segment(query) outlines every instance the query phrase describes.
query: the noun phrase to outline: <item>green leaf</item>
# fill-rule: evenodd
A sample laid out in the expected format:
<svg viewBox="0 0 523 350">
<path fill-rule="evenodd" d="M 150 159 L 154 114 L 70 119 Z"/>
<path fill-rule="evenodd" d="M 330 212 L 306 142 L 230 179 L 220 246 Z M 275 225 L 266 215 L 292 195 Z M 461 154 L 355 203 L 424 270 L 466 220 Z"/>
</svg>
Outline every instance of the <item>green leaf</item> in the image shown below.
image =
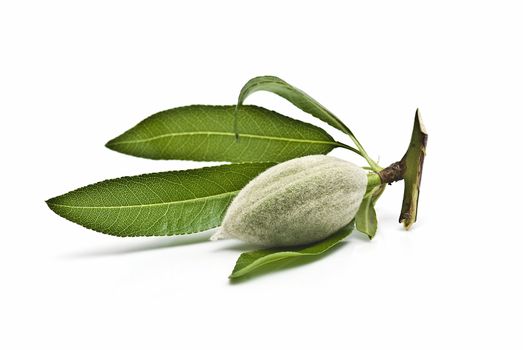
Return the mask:
<svg viewBox="0 0 523 350">
<path fill-rule="evenodd" d="M 386 184 L 374 187 L 365 195 L 359 208 L 355 218 L 356 226 L 357 230 L 367 235 L 371 240 L 374 236 L 377 231 L 377 218 L 374 206 L 378 198 L 379 198 L 384 191 Z"/>
<path fill-rule="evenodd" d="M 414 125 L 408 149 L 401 161 L 405 169 L 404 175 L 404 193 L 401 212 L 399 220 L 407 230 L 416 222 L 419 196 L 424 160 L 426 152 L 426 147 L 428 136 L 422 121 L 419 111 L 416 110 Z"/>
<path fill-rule="evenodd" d="M 236 141 L 233 130 L 235 106 L 221 106 L 193 105 L 166 110 L 153 115 L 106 144 L 108 148 L 125 154 L 152 159 L 175 159 L 205 161 L 258 162 L 277 162 L 312 154 L 326 154 L 336 147 L 346 146 L 337 142 L 324 130 L 313 125 L 290 118 L 273 111 L 255 106 L 243 106 L 237 113 L 242 126 L 241 140 Z"/>
<path fill-rule="evenodd" d="M 350 132 L 348 127 L 332 113 L 318 102 L 301 90 L 289 84 L 280 78 L 273 76 L 259 76 L 248 81 L 241 90 L 238 100 L 238 105 L 242 105 L 246 98 L 251 94 L 257 91 L 267 91 L 272 92 L 286 99 L 297 107 L 338 129 L 346 133 Z"/>
<path fill-rule="evenodd" d="M 220 225 L 226 208 L 239 191 L 254 177 L 275 163 L 245 163 L 178 171 L 174 171 L 126 177 L 104 181 L 75 190 L 47 201 L 48 206 L 58 215 L 92 230 L 117 236 L 155 236 L 193 233 L 209 229 Z"/>
<path fill-rule="evenodd" d="M 336 245 L 350 234 L 354 227 L 354 220 L 352 222 L 327 238 L 319 242 L 309 245 L 284 249 L 280 248 L 274 248 L 258 250 L 244 253 L 240 255 L 232 272 L 229 278 L 233 279 L 244 276 L 248 274 L 262 266 L 282 260 L 297 257 L 320 255 Z"/>
<path fill-rule="evenodd" d="M 365 158 L 374 171 L 378 171 L 381 169 L 368 155 L 353 133 L 342 121 L 326 108 L 303 91 L 289 84 L 280 78 L 273 76 L 259 76 L 248 81 L 241 90 L 238 99 L 238 106 L 241 106 L 247 97 L 251 94 L 257 91 L 266 91 L 274 93 L 284 98 L 302 110 L 340 130 L 348 135 L 356 145 L 358 150 L 352 148 L 350 149 Z M 235 130 L 242 130 L 243 126 L 240 128 L 235 122 Z"/>
</svg>

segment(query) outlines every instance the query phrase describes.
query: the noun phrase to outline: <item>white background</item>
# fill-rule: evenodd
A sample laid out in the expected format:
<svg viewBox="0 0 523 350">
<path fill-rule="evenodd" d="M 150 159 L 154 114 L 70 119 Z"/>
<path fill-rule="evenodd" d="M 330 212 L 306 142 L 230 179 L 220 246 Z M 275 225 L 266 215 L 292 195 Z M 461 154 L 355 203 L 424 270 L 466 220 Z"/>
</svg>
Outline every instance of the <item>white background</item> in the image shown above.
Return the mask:
<svg viewBox="0 0 523 350">
<path fill-rule="evenodd" d="M 522 15 L 518 1 L 325 1 L 283 1 L 233 2 L 224 0 L 180 2 L 89 1 L 81 4 L 68 1 L 2 2 L 0 6 L 0 141 L 1 145 L 0 242 L 0 348 L 5 349 L 318 349 L 523 349 L 521 190 L 521 131 L 523 86 Z M 107 178 L 151 172 L 202 166 L 194 162 L 142 160 L 105 150 L 104 143 L 156 111 L 189 104 L 233 104 L 242 85 L 252 76 L 274 74 L 301 88 L 328 107 L 352 128 L 371 154 L 385 166 L 401 157 L 406 149 L 416 107 L 420 109 L 430 136 L 417 223 L 408 233 L 396 222 L 401 204 L 402 184 L 391 185 L 377 206 L 380 228 L 372 243 L 356 232 L 340 247 L 321 259 L 232 284 L 226 279 L 244 245 L 236 241 L 208 242 L 209 233 L 185 237 L 123 239 L 95 233 L 56 216 L 43 201 L 78 187 Z M 349 140 L 276 96 L 260 92 L 247 100 L 324 127 L 342 141 Z M 332 154 L 364 164 L 349 153 L 339 149 Z"/>
</svg>

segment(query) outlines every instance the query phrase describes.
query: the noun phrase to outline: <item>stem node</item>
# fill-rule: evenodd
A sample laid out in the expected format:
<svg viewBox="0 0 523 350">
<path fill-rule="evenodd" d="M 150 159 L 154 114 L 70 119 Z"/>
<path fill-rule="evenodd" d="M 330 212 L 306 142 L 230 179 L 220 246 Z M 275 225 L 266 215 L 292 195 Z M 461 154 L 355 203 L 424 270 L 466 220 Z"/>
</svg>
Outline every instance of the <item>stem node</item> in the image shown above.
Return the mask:
<svg viewBox="0 0 523 350">
<path fill-rule="evenodd" d="M 405 165 L 403 160 L 394 163 L 378 172 L 382 183 L 388 183 L 389 185 L 397 181 L 403 180 L 405 171 Z"/>
</svg>

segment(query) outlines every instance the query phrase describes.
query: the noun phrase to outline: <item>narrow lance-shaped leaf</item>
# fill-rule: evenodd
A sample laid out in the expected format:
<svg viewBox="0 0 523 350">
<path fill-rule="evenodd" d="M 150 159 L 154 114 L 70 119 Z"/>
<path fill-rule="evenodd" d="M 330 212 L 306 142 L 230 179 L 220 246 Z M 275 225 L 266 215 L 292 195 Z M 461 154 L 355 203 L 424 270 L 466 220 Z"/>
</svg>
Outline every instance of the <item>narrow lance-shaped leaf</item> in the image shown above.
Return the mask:
<svg viewBox="0 0 523 350">
<path fill-rule="evenodd" d="M 106 144 L 108 148 L 125 154 L 152 159 L 175 159 L 205 161 L 258 162 L 277 162 L 312 154 L 326 154 L 336 147 L 350 147 L 337 142 L 324 130 L 313 125 L 293 119 L 261 107 L 253 106 L 244 106 L 238 110 L 238 117 L 242 124 L 242 142 L 236 142 L 233 130 L 233 123 L 235 106 L 223 106 L 193 105 L 166 110 L 153 115 Z"/>
<path fill-rule="evenodd" d="M 244 276 L 265 265 L 285 259 L 308 256 L 319 255 L 327 251 L 336 245 L 349 235 L 353 231 L 354 225 L 354 220 L 352 222 L 327 238 L 319 242 L 309 245 L 297 247 L 292 247 L 283 249 L 277 248 L 263 249 L 244 253 L 240 255 L 232 272 L 229 278 L 233 279 Z"/>
<path fill-rule="evenodd" d="M 378 171 L 381 169 L 368 155 L 351 130 L 337 117 L 325 107 L 303 91 L 289 84 L 280 78 L 273 76 L 259 76 L 248 81 L 242 88 L 238 98 L 238 106 L 241 106 L 248 96 L 257 91 L 266 91 L 274 93 L 287 100 L 302 110 L 340 130 L 348 135 L 357 146 L 358 150 L 351 149 L 365 158 L 374 171 Z M 235 122 L 235 131 L 242 131 L 245 127 L 239 120 Z"/>
<path fill-rule="evenodd" d="M 239 191 L 254 177 L 275 163 L 245 163 L 178 171 L 163 172 L 108 180 L 84 187 L 46 201 L 48 206 L 57 214 L 69 220 L 96 231 L 117 236 L 155 236 L 193 233 L 220 226 L 226 208 Z"/>
<path fill-rule="evenodd" d="M 241 90 L 238 100 L 238 105 L 242 105 L 246 98 L 251 94 L 257 91 L 267 91 L 272 92 L 286 99 L 297 107 L 329 124 L 334 127 L 346 133 L 350 133 L 349 128 L 330 111 L 303 91 L 289 84 L 280 78 L 273 76 L 259 76 L 248 81 Z"/>
</svg>

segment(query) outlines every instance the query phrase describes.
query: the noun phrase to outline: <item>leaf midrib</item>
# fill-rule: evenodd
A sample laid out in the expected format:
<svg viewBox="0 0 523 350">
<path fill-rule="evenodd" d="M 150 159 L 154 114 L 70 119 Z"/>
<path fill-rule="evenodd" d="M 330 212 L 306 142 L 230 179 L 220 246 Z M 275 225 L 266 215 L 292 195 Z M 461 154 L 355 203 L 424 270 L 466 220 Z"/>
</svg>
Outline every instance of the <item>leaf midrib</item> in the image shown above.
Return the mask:
<svg viewBox="0 0 523 350">
<path fill-rule="evenodd" d="M 143 139 L 132 140 L 113 141 L 109 143 L 113 145 L 120 144 L 127 144 L 140 143 L 152 141 L 159 139 L 168 137 L 185 136 L 210 135 L 225 136 L 232 136 L 236 135 L 232 132 L 181 132 L 179 133 L 169 133 Z M 267 136 L 250 134 L 246 134 L 240 133 L 240 137 L 244 137 L 256 139 L 263 139 L 281 141 L 287 142 L 306 143 L 326 144 L 331 145 L 338 146 L 338 142 L 334 141 L 324 141 L 318 140 L 300 139 L 288 138 L 271 136 Z"/>
<path fill-rule="evenodd" d="M 188 200 L 173 201 L 157 203 L 125 205 L 113 206 L 75 206 L 48 202 L 49 205 L 61 207 L 65 208 L 80 209 L 112 209 L 133 208 L 137 208 L 150 207 L 174 204 L 196 202 L 211 199 L 215 199 L 228 196 L 239 193 L 240 189 L 236 191 L 233 191 L 204 197 L 188 199 Z"/>
</svg>

